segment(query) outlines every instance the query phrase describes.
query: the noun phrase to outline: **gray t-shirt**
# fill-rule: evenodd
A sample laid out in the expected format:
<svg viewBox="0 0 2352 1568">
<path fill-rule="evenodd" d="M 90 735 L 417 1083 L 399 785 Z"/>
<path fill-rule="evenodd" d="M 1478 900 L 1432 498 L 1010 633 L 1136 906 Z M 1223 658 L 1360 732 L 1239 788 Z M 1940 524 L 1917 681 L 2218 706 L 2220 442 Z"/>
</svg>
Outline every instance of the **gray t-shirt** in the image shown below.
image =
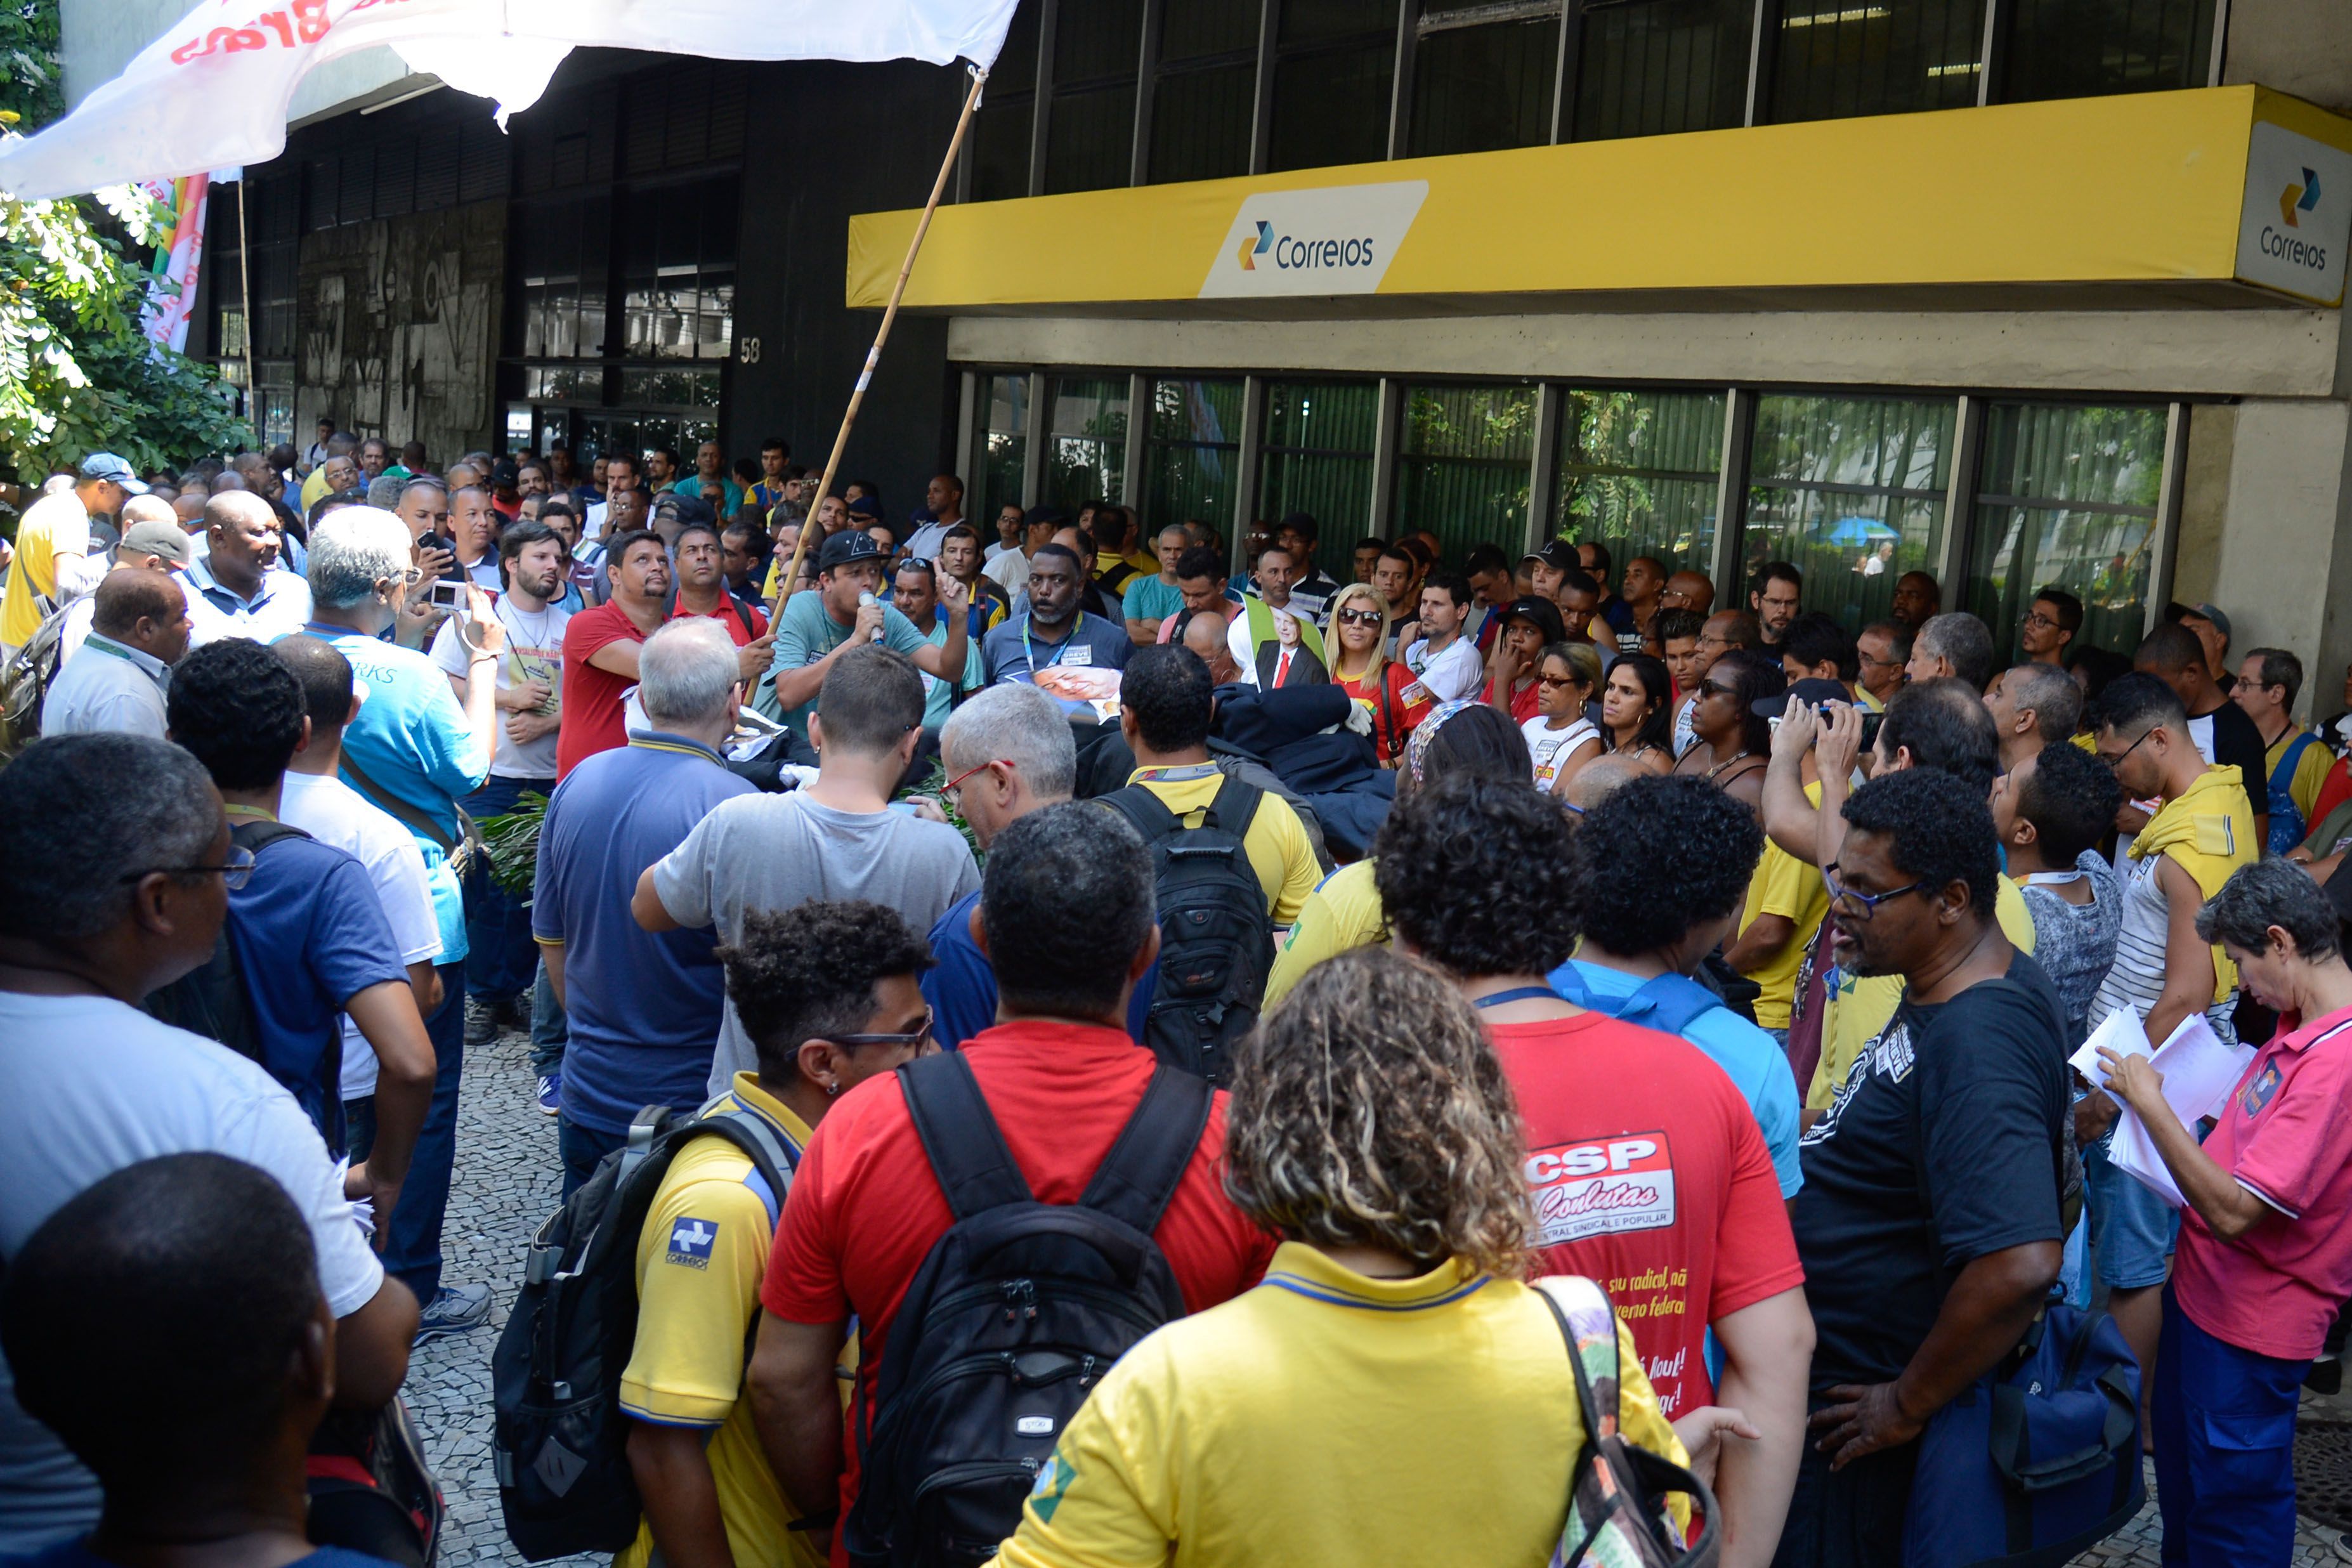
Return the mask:
<svg viewBox="0 0 2352 1568">
<path fill-rule="evenodd" d="M 894 908 L 918 934 L 926 933 L 949 908 L 981 885 L 978 868 L 961 834 L 947 825 L 924 820 L 900 809 L 850 814 L 794 793 L 751 795 L 723 802 L 655 868 L 655 889 L 670 916 L 687 927 L 714 927 L 722 944 L 740 941 L 747 910 L 783 910 L 812 900 L 866 900 Z M 724 1008 L 709 1081 L 712 1095 L 725 1090 L 736 1071 L 757 1069 L 756 1052 L 737 1018 L 731 997 Z"/>
<path fill-rule="evenodd" d="M 2076 875 L 2090 883 L 2094 900 L 2083 906 L 2068 902 L 2049 887 L 2030 882 L 2021 890 L 2032 917 L 2035 935 L 2034 956 L 2055 988 L 2066 1016 L 2070 1051 L 2087 1038 L 2088 1018 L 2098 989 L 2114 963 L 2122 915 L 2122 887 L 2110 867 L 2095 847 L 2083 851 L 2076 863 Z"/>
</svg>

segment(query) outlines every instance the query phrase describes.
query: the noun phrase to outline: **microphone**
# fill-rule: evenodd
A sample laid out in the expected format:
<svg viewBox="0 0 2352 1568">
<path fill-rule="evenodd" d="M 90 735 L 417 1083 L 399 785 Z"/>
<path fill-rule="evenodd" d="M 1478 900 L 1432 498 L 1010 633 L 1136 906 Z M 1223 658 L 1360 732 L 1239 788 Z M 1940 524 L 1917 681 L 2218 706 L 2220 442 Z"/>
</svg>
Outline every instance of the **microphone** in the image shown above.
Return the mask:
<svg viewBox="0 0 2352 1568">
<path fill-rule="evenodd" d="M 860 609 L 878 604 L 877 596 L 870 591 L 861 591 L 858 602 Z M 884 635 L 883 627 L 877 626 L 868 640 L 872 642 L 880 642 Z"/>
</svg>

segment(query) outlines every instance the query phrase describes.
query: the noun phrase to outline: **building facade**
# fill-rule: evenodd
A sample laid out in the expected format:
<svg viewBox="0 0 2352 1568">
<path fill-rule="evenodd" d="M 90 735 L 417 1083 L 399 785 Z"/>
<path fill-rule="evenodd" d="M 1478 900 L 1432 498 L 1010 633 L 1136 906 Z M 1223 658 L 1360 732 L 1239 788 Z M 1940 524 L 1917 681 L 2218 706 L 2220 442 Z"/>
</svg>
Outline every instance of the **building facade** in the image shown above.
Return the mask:
<svg viewBox="0 0 2352 1568">
<path fill-rule="evenodd" d="M 1858 625 L 1882 614 L 1900 573 L 1923 568 L 2008 644 L 2034 587 L 2063 583 L 2090 607 L 2085 641 L 2126 652 L 2168 600 L 2221 604 L 2243 647 L 2275 642 L 2301 653 L 2326 712 L 2352 638 L 2352 359 L 2340 327 L 2352 180 L 2352 5 L 2317 0 L 1024 0 L 842 468 L 904 508 L 936 468 L 964 473 L 976 516 L 1003 501 L 1125 500 L 1152 523 L 1199 516 L 1224 531 L 1301 509 L 1318 517 L 1331 570 L 1357 537 L 1429 528 L 1452 545 L 1568 535 L 1708 571 L 1725 602 L 1761 560 L 1798 563 L 1810 603 Z M 914 66 L 767 65 L 583 52 L 503 137 L 481 103 L 394 73 L 296 127 L 283 159 L 249 173 L 256 405 L 275 428 L 304 439 L 322 409 L 350 427 L 449 447 L 568 440 L 576 452 L 719 439 L 732 458 L 779 434 L 820 465 L 962 97 L 958 73 Z M 215 201 L 205 348 L 243 353 L 236 203 Z"/>
</svg>

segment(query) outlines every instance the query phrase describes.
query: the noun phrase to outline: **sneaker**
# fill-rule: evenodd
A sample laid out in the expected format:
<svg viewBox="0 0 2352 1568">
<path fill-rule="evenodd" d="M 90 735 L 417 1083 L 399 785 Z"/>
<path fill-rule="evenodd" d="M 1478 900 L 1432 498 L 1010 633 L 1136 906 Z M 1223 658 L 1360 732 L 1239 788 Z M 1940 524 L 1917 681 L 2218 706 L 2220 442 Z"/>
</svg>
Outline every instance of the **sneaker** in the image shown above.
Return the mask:
<svg viewBox="0 0 2352 1568">
<path fill-rule="evenodd" d="M 495 1039 L 499 1031 L 499 1023 L 495 1005 L 469 995 L 465 1001 L 465 1019 L 464 1042 L 468 1047 L 483 1047 Z"/>
<path fill-rule="evenodd" d="M 492 1308 L 492 1291 L 487 1284 L 442 1285 L 432 1302 L 423 1310 L 413 1345 L 421 1345 L 434 1339 L 467 1331 L 485 1324 Z"/>
<path fill-rule="evenodd" d="M 535 1096 L 537 1107 L 541 1113 L 550 1116 L 558 1116 L 561 1107 L 561 1073 L 541 1075 L 537 1079 Z"/>
</svg>

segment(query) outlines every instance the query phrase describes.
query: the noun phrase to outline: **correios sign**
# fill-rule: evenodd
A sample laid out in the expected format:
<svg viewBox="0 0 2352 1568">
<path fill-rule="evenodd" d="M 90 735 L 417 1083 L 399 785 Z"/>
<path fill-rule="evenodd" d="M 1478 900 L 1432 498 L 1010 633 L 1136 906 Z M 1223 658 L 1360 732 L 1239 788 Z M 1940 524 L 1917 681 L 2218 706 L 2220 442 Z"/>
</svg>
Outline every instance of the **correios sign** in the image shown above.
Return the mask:
<svg viewBox="0 0 2352 1568">
<path fill-rule="evenodd" d="M 2252 126 L 2236 266 L 2237 276 L 2242 280 L 2321 304 L 2338 305 L 2346 289 L 2347 245 L 2352 245 L 2352 154 L 2266 121 Z"/>
<path fill-rule="evenodd" d="M 1374 293 L 1429 195 L 1426 179 L 1249 194 L 1244 198 L 1199 289 L 1199 298 L 1227 298 Z"/>
</svg>

